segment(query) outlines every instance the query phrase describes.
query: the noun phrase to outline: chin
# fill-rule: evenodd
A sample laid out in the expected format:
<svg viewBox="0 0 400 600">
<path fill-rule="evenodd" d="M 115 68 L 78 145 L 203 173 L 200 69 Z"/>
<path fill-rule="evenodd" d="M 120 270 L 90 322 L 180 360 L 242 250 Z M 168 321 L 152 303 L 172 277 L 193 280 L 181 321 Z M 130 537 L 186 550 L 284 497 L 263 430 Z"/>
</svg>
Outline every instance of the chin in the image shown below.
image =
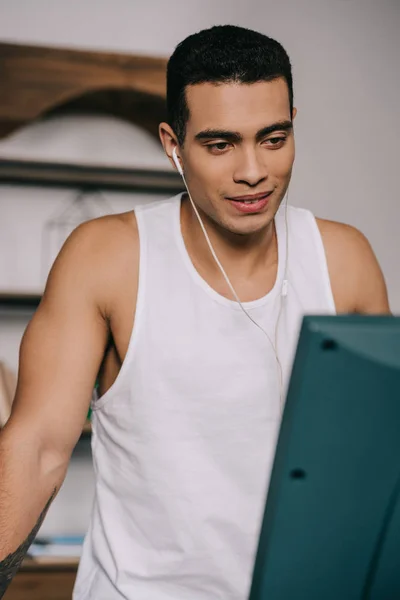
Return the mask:
<svg viewBox="0 0 400 600">
<path fill-rule="evenodd" d="M 233 234 L 244 236 L 253 235 L 265 230 L 271 223 L 274 217 L 269 214 L 257 214 L 255 215 L 250 215 L 242 216 L 235 220 L 227 219 L 225 222 L 221 223 L 222 227 Z"/>
</svg>

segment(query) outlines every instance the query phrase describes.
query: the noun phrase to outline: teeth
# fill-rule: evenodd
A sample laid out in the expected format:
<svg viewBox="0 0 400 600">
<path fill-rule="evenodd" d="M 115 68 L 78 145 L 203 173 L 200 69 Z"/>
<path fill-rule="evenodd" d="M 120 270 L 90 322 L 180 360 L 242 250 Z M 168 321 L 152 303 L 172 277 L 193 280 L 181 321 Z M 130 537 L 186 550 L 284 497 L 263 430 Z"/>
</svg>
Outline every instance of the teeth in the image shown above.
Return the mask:
<svg viewBox="0 0 400 600">
<path fill-rule="evenodd" d="M 247 204 L 251 204 L 255 203 L 259 201 L 259 199 L 255 200 L 245 200 L 244 203 Z"/>
</svg>

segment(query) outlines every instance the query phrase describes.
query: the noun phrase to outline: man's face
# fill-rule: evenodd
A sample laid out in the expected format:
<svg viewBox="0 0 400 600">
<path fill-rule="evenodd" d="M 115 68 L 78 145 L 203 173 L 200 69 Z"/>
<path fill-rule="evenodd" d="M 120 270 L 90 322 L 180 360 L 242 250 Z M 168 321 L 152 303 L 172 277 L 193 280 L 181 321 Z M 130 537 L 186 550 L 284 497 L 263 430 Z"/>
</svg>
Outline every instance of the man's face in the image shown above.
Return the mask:
<svg viewBox="0 0 400 600">
<path fill-rule="evenodd" d="M 251 84 L 235 83 L 204 83 L 186 87 L 186 98 L 190 115 L 187 123 L 185 142 L 179 153 L 183 160 L 186 180 L 193 199 L 205 215 L 228 231 L 239 234 L 251 234 L 265 228 L 272 220 L 286 192 L 290 180 L 295 151 L 287 84 L 284 79 L 280 78 L 269 82 L 259 82 Z"/>
</svg>

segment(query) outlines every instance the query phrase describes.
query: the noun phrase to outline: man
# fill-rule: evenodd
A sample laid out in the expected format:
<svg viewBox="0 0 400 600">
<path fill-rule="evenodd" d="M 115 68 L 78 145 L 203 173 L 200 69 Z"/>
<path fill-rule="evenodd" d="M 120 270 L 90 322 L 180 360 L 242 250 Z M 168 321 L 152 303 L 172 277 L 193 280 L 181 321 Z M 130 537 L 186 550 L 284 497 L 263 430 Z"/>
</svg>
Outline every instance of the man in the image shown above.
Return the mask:
<svg viewBox="0 0 400 600">
<path fill-rule="evenodd" d="M 76 600 L 158 599 L 165 600 L 246 599 L 248 592 L 280 415 L 280 367 L 287 382 L 301 316 L 307 312 L 389 313 L 387 294 L 383 276 L 367 240 L 353 227 L 316 219 L 306 210 L 280 207 L 288 188 L 294 159 L 292 74 L 289 58 L 279 43 L 258 33 L 232 26 L 219 26 L 189 37 L 178 46 L 169 62 L 167 87 L 169 122 L 160 124 L 160 138 L 172 164 L 174 148 L 194 203 L 215 252 L 241 302 L 241 308 L 215 260 L 187 195 L 86 223 L 72 233 L 52 268 L 42 302 L 25 333 L 21 348 L 19 381 L 12 416 L 0 437 L 0 597 L 21 562 L 63 480 L 70 456 L 82 429 L 96 376 L 100 371 L 101 397 L 93 405 L 93 452 L 96 474 L 96 496 L 74 594 Z"/>
</svg>

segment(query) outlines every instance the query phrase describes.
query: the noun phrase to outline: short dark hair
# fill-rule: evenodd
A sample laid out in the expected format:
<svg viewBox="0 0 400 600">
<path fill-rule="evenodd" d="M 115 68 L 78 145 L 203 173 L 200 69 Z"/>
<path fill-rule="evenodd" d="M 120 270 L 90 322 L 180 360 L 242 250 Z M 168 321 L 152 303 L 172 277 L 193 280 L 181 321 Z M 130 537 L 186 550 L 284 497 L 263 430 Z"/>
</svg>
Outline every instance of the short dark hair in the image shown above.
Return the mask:
<svg viewBox="0 0 400 600">
<path fill-rule="evenodd" d="M 293 91 L 292 70 L 289 56 L 279 42 L 258 32 L 232 25 L 223 25 L 210 28 L 189 36 L 178 45 L 169 60 L 167 68 L 167 104 L 168 120 L 178 139 L 179 144 L 183 145 L 186 132 L 186 125 L 189 115 L 185 91 L 187 86 L 207 82 L 224 82 L 255 83 L 261 81 L 269 81 L 282 77 L 287 81 L 290 106 L 290 115 L 292 115 L 293 103 Z"/>
</svg>

